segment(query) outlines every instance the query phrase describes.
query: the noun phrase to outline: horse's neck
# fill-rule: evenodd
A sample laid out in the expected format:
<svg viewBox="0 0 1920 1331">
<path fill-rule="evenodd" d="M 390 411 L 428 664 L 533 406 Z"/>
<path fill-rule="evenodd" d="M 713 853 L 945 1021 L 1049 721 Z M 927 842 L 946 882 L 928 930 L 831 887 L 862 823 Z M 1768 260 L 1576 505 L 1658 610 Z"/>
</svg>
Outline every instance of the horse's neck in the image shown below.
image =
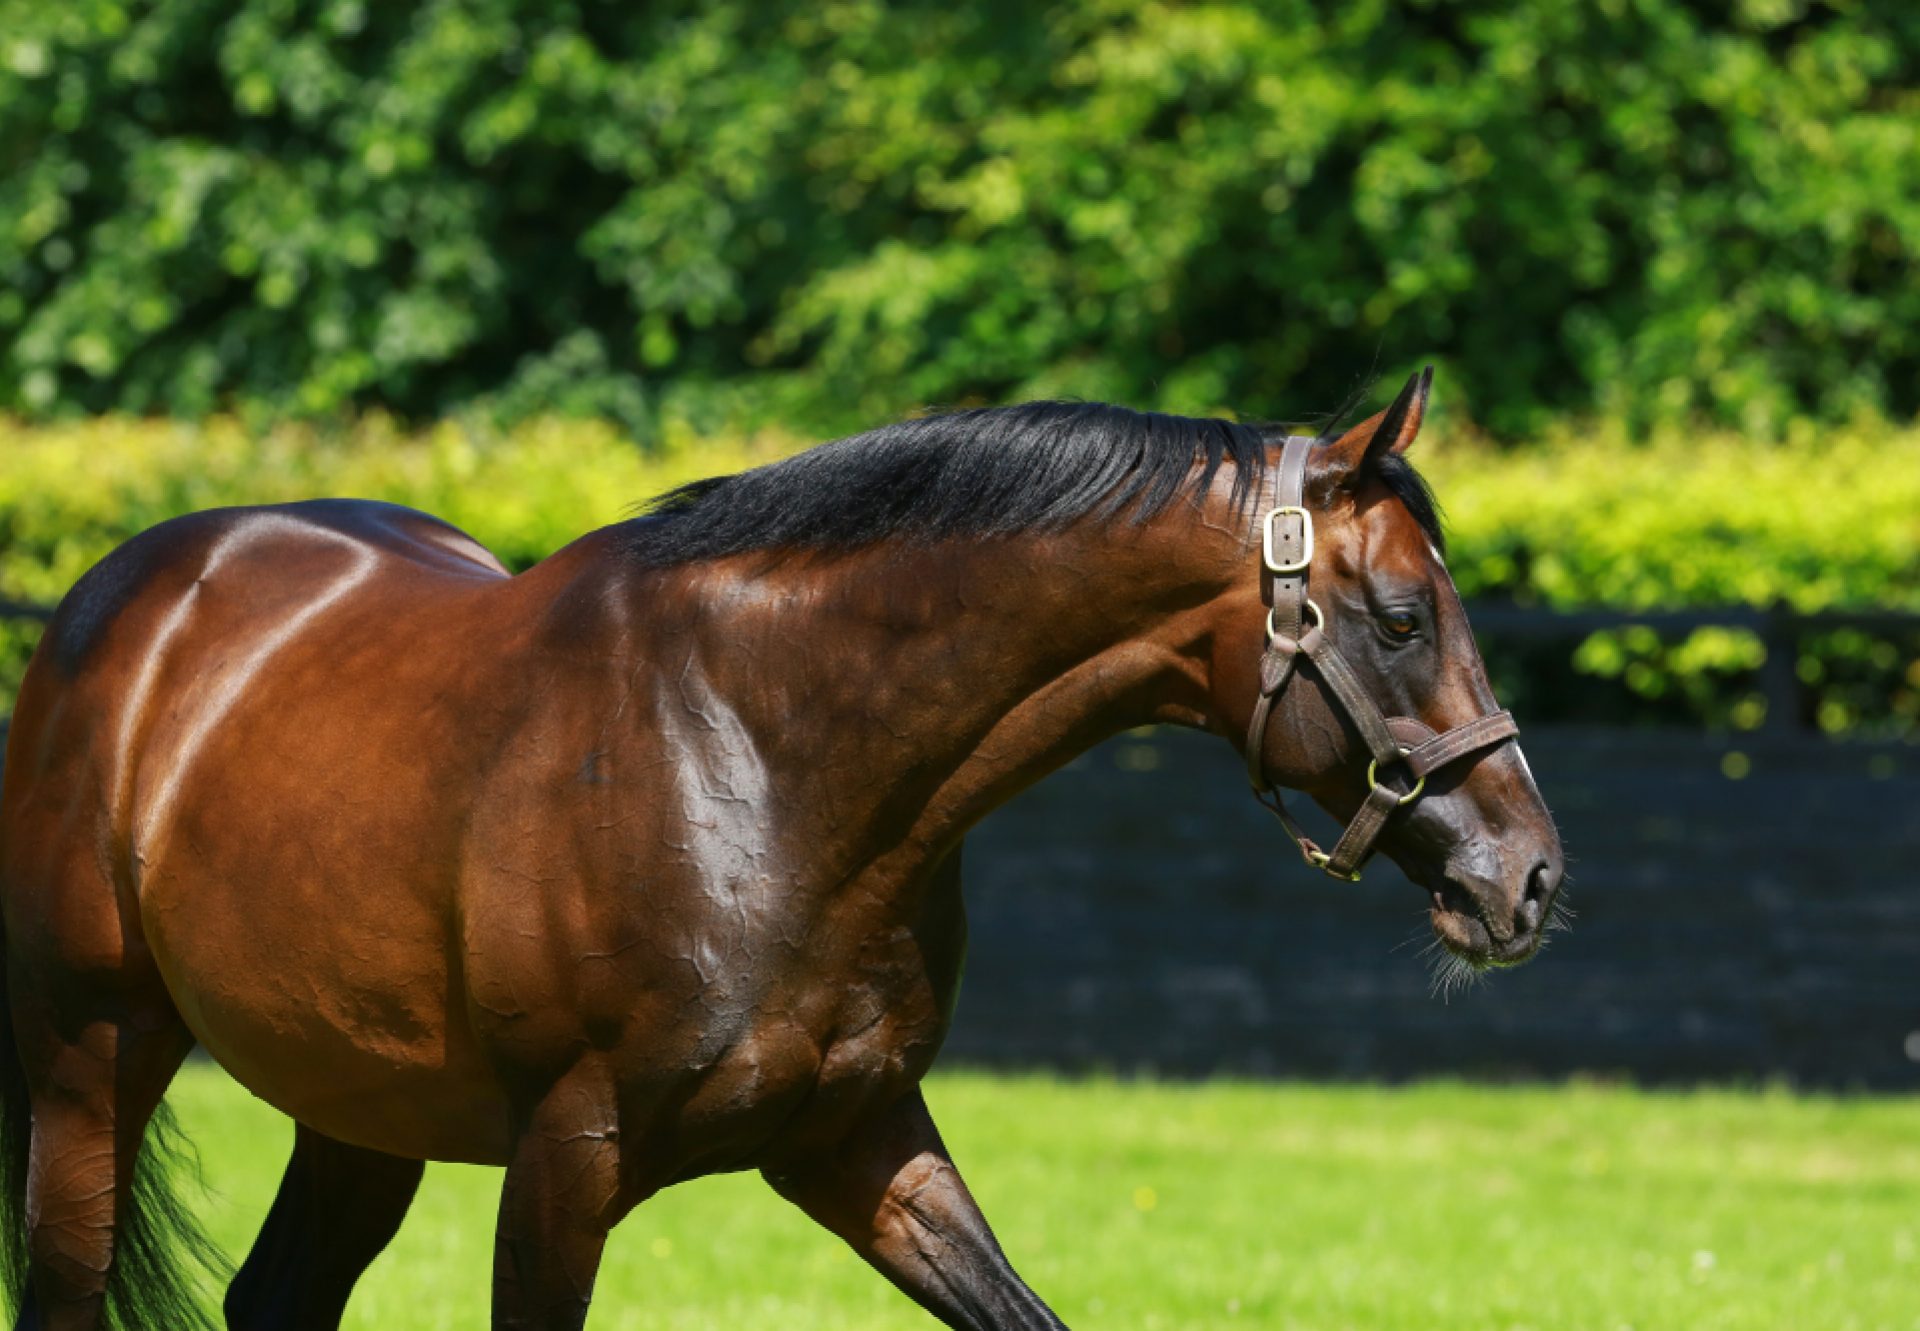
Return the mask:
<svg viewBox="0 0 1920 1331">
<path fill-rule="evenodd" d="M 927 550 L 895 550 L 695 572 L 688 590 L 703 604 L 698 644 L 688 655 L 713 697 L 724 698 L 756 753 L 775 805 L 768 813 L 793 836 L 832 849 L 847 868 L 880 853 L 899 858 L 902 873 L 944 854 L 972 823 L 1013 793 L 1107 736 L 1150 720 L 1204 720 L 1204 611 L 1224 573 L 1216 540 L 1210 554 L 1181 560 L 1186 543 L 1141 528 L 1085 524 L 1076 532 Z"/>
</svg>

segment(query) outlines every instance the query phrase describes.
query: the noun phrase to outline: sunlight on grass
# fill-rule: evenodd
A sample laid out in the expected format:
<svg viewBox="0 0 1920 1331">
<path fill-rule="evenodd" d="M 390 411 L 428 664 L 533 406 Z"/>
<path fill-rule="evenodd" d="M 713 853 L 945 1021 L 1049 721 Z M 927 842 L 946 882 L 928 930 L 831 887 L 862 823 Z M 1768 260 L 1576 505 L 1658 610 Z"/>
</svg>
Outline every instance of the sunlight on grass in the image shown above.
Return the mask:
<svg viewBox="0 0 1920 1331">
<path fill-rule="evenodd" d="M 1014 1261 L 1071 1326 L 1093 1328 L 1503 1329 L 1633 1331 L 1920 1331 L 1920 1103 L 1893 1098 L 1796 1097 L 1783 1092 L 1668 1094 L 1595 1087 L 1493 1089 L 1441 1084 L 1399 1089 L 1228 1084 L 1181 1086 L 959 1074 L 931 1080 L 928 1095 L 952 1148 Z M 935 1324 L 748 1174 L 697 1181 L 649 1201 L 613 1237 L 590 1324 L 599 1331 L 927 1328 Z M 361 1284 L 346 1325 L 418 1331 L 484 1326 L 498 1171 L 433 1165 L 404 1231 Z M 263 1218 L 292 1137 L 289 1122 L 199 1063 L 177 1080 L 173 1100 L 202 1149 L 215 1196 L 203 1205 L 217 1236 L 238 1257 Z"/>
</svg>

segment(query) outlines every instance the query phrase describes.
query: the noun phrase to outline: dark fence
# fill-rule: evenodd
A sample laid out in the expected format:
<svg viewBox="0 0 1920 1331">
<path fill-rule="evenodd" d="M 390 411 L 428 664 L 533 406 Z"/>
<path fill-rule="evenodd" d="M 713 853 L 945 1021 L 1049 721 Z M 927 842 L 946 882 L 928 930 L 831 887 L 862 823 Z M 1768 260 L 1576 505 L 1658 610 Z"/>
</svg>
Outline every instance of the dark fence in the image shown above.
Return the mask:
<svg viewBox="0 0 1920 1331">
<path fill-rule="evenodd" d="M 1795 667 L 1802 637 L 1839 628 L 1911 637 L 1920 617 L 1898 612 L 1729 609 L 1558 613 L 1483 604 L 1470 609 L 1477 634 L 1496 645 L 1523 645 L 1640 624 L 1675 638 L 1707 626 L 1748 629 L 1766 644 L 1764 729 L 1735 737 L 1677 728 L 1524 727 L 1525 749 L 1568 845 L 1575 926 L 1532 963 L 1445 999 L 1432 990 L 1424 896 L 1384 862 L 1353 886 L 1308 871 L 1246 791 L 1236 755 L 1217 740 L 1169 730 L 1119 739 L 1084 757 L 987 821 L 969 841 L 967 873 L 973 944 L 951 1055 L 972 1062 L 1169 1072 L 1352 1077 L 1620 1075 L 1648 1081 L 1787 1079 L 1822 1086 L 1920 1087 L 1920 747 L 1893 742 L 1833 741 L 1807 726 L 1815 710 Z"/>
<path fill-rule="evenodd" d="M 988 819 L 969 841 L 966 871 L 973 940 L 951 1055 L 967 1061 L 1206 1073 L 1351 1076 L 1620 1074 L 1651 1081 L 1788 1078 L 1816 1085 L 1920 1086 L 1920 750 L 1897 744 L 1845 744 L 1792 733 L 1720 741 L 1694 733 L 1551 728 L 1524 732 L 1525 751 L 1559 820 L 1571 858 L 1575 925 L 1532 962 L 1443 1001 L 1429 981 L 1424 895 L 1384 862 L 1352 885 L 1306 870 L 1271 819 L 1247 796 L 1235 753 L 1215 738 L 1164 730 L 1103 745 Z"/>
<path fill-rule="evenodd" d="M 968 842 L 966 873 L 973 938 L 951 1060 L 1161 1072 L 1347 1076 L 1619 1074 L 1654 1081 L 1790 1078 L 1809 1084 L 1920 1088 L 1920 746 L 1831 740 L 1781 719 L 1805 716 L 1790 667 L 1768 673 L 1769 728 L 1737 738 L 1676 729 L 1525 728 L 1525 750 L 1561 826 L 1571 858 L 1575 926 L 1532 964 L 1445 999 L 1431 992 L 1424 896 L 1383 861 L 1359 884 L 1340 884 L 1305 869 L 1267 815 L 1248 797 L 1235 753 L 1216 739 L 1167 729 L 1123 737 L 1091 752 L 987 820 Z M 1796 635 L 1843 624 L 1910 633 L 1920 619 L 1892 614 L 1798 616 L 1751 611 L 1558 615 L 1481 606 L 1471 612 L 1483 637 L 1578 636 L 1632 622 L 1677 632 L 1712 624 L 1751 628 L 1768 640 L 1770 661 L 1791 663 Z M 44 608 L 0 603 L 0 613 L 44 617 Z"/>
<path fill-rule="evenodd" d="M 1765 700 L 1764 727 L 1778 732 L 1806 728 L 1816 714 L 1813 695 L 1799 675 L 1803 640 L 1834 630 L 1850 629 L 1897 642 L 1920 640 L 1920 614 L 1895 610 L 1836 610 L 1805 612 L 1782 606 L 1768 609 L 1733 607 L 1654 611 L 1595 610 L 1550 612 L 1528 607 L 1482 602 L 1472 606 L 1468 614 L 1479 640 L 1499 646 L 1531 646 L 1543 642 L 1571 646 L 1594 633 L 1629 627 L 1645 627 L 1666 638 L 1679 639 L 1701 628 L 1741 629 L 1757 637 L 1764 649 L 1764 660 L 1755 682 Z M 1561 656 L 1552 674 L 1555 695 L 1578 699 L 1595 682 L 1572 674 L 1569 657 Z M 1595 715 L 1589 705 L 1555 710 Z"/>
</svg>

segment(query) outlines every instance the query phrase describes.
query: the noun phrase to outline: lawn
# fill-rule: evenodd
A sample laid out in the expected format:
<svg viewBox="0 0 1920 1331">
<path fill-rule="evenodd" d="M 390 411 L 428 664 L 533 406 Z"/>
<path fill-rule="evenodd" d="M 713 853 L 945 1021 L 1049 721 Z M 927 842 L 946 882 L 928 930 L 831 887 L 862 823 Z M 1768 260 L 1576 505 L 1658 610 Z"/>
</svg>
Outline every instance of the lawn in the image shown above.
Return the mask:
<svg viewBox="0 0 1920 1331">
<path fill-rule="evenodd" d="M 1074 1328 L 1273 1328 L 1515 1331 L 1920 1330 L 1920 1101 L 1723 1092 L 1671 1094 L 1602 1087 L 1494 1089 L 1442 1084 L 1399 1089 L 1246 1084 L 1187 1086 L 962 1074 L 932 1080 L 928 1096 L 956 1157 L 1018 1267 Z M 591 1327 L 697 1331 L 924 1328 L 935 1324 L 750 1175 L 696 1181 L 655 1198 L 617 1230 L 600 1278 Z M 434 1165 L 403 1232 L 360 1285 L 347 1325 L 396 1331 L 484 1327 L 497 1171 Z M 208 1066 L 194 1065 L 175 1083 L 174 1104 L 201 1147 L 214 1195 L 202 1204 L 217 1237 L 238 1256 L 263 1217 L 290 1141 L 290 1125 Z"/>
</svg>

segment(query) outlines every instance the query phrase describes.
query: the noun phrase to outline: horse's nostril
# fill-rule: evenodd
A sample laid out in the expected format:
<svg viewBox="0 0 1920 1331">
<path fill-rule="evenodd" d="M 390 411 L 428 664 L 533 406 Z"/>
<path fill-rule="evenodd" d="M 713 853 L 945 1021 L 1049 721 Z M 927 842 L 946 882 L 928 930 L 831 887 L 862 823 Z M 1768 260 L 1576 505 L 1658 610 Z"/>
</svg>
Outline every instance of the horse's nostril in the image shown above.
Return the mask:
<svg viewBox="0 0 1920 1331">
<path fill-rule="evenodd" d="M 1522 899 L 1515 911 L 1516 922 L 1522 932 L 1530 932 L 1540 928 L 1557 889 L 1560 876 L 1556 866 L 1544 859 L 1535 864 L 1529 873 Z"/>
<path fill-rule="evenodd" d="M 1542 921 L 1543 907 L 1540 899 L 1530 893 L 1516 911 L 1516 921 L 1518 933 L 1531 933 L 1538 930 Z"/>
</svg>

